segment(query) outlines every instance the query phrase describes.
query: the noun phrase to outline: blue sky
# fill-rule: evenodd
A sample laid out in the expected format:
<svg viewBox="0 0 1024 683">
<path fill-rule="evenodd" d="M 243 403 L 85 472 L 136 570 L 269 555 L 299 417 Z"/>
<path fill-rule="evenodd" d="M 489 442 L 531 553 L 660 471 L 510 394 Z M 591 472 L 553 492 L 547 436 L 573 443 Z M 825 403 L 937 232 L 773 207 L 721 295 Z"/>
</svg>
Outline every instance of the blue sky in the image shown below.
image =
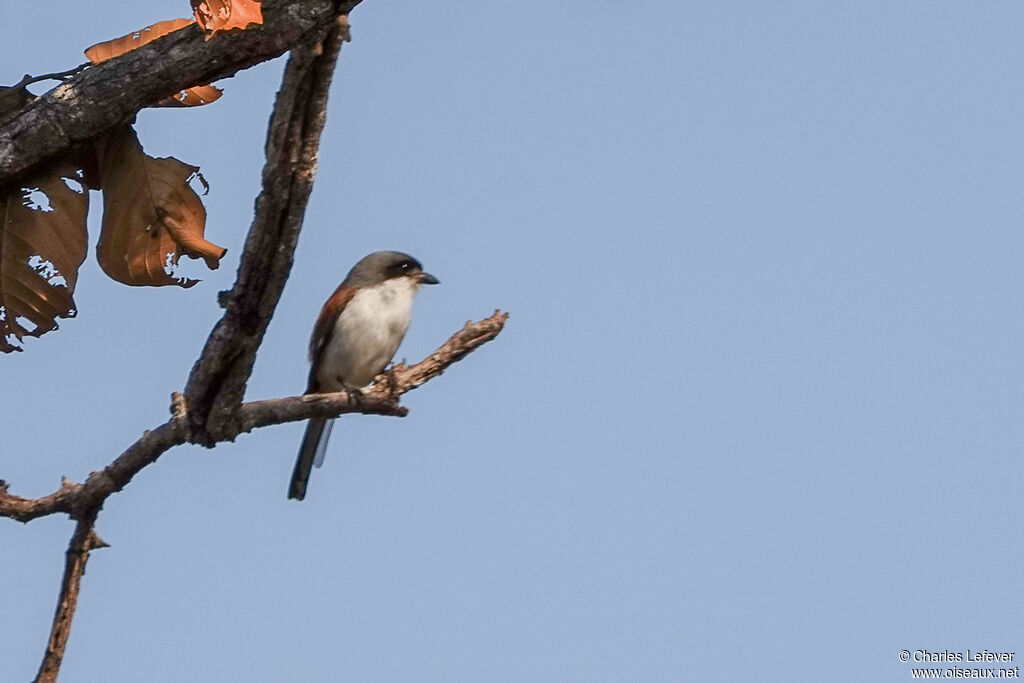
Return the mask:
<svg viewBox="0 0 1024 683">
<path fill-rule="evenodd" d="M 107 503 L 98 530 L 111 546 L 90 559 L 61 681 L 149 681 L 849 681 L 910 679 L 899 650 L 1020 650 L 1024 378 L 1022 142 L 1024 8 L 1013 2 L 703 3 L 464 2 L 410 6 L 367 0 L 352 15 L 354 41 L 343 49 L 313 194 L 293 273 L 258 358 L 248 397 L 291 396 L 304 388 L 306 340 L 320 305 L 359 256 L 379 248 L 408 250 L 444 283 L 423 292 L 400 356 L 418 361 L 467 320 L 507 309 L 513 318 L 497 340 L 407 398 L 409 418 L 346 417 L 335 428 L 328 457 L 301 505 L 284 498 L 302 425 L 264 429 L 214 450 L 174 449 Z M 75 293 L 80 316 L 1 362 L 0 474 L 20 496 L 50 493 L 63 475 L 80 481 L 165 417 L 218 313 L 215 292 L 230 287 L 258 185 L 266 121 L 283 65 L 280 59 L 223 82 L 224 98 L 202 109 L 143 111 L 136 125 L 148 153 L 200 165 L 211 186 L 207 236 L 230 250 L 223 266 L 190 291 L 125 288 L 103 277 L 91 251 Z M 90 44 L 188 13 L 188 3 L 110 0 L 103 7 L 43 0 L 0 8 L 1 83 L 77 65 Z M 71 524 L 52 518 L 0 527 L 0 659 L 10 680 L 30 680 L 42 655 Z M 89 237 L 97 236 L 100 201 L 94 194 Z"/>
</svg>

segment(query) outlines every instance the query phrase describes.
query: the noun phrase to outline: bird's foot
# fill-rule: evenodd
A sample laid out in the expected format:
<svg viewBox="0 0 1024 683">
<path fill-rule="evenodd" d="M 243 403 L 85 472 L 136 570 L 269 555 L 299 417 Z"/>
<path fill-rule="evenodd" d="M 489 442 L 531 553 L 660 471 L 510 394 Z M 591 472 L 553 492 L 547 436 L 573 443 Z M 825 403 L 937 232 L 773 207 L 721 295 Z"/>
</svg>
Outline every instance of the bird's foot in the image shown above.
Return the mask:
<svg viewBox="0 0 1024 683">
<path fill-rule="evenodd" d="M 400 395 L 399 390 L 399 386 L 395 370 L 396 366 L 393 364 L 383 371 L 387 381 L 388 389 L 388 393 L 391 400 L 397 402 Z"/>
<path fill-rule="evenodd" d="M 349 403 L 357 408 L 361 408 L 363 404 L 363 394 L 360 388 L 347 388 L 346 391 L 349 399 Z"/>
</svg>

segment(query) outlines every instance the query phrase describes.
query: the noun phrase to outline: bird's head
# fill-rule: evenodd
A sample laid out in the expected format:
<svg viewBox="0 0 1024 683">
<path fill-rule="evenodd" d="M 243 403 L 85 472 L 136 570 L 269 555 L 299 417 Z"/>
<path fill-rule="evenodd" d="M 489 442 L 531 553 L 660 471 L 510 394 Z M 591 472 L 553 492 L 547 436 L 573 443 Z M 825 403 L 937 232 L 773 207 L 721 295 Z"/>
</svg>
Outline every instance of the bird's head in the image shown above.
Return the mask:
<svg viewBox="0 0 1024 683">
<path fill-rule="evenodd" d="M 419 261 L 410 255 L 395 251 L 379 251 L 367 255 L 354 265 L 345 279 L 343 286 L 358 288 L 373 286 L 394 278 L 410 278 L 416 285 L 426 284 L 431 285 L 440 283 L 435 277 L 424 271 Z"/>
</svg>

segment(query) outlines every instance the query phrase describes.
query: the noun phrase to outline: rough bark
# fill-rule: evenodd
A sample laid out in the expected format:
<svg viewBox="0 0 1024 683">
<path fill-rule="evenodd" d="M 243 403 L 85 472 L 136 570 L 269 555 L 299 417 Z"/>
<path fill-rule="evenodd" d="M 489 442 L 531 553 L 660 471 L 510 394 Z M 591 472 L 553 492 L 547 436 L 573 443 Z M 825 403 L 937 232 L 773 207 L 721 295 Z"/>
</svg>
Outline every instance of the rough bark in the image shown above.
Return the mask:
<svg viewBox="0 0 1024 683">
<path fill-rule="evenodd" d="M 95 534 L 94 525 L 99 509 L 94 507 L 79 520 L 66 552 L 65 565 L 58 602 L 45 654 L 36 677 L 36 683 L 56 683 L 70 631 L 71 624 L 77 605 L 81 581 L 84 574 L 90 551 L 107 545 Z"/>
<path fill-rule="evenodd" d="M 345 391 L 327 394 L 305 395 L 241 403 L 231 431 L 222 435 L 224 440 L 231 440 L 254 429 L 318 417 L 335 417 L 351 413 L 404 417 L 408 410 L 398 404 L 401 396 L 442 374 L 447 368 L 499 334 L 509 315 L 496 310 L 490 317 L 476 322 L 468 322 L 427 358 L 411 366 L 398 364 L 357 397 Z M 189 408 L 181 394 L 175 394 L 172 400 L 171 419 L 153 430 L 146 432 L 104 469 L 91 473 L 83 485 L 65 480 L 57 491 L 41 498 L 29 499 L 10 494 L 8 484 L 0 481 L 0 516 L 24 522 L 52 514 L 67 513 L 78 519 L 86 519 L 92 513 L 98 511 L 109 496 L 121 490 L 143 469 L 176 445 L 196 442 L 189 437 Z"/>
<path fill-rule="evenodd" d="M 291 269 L 295 249 L 316 172 L 320 137 L 325 121 L 328 92 L 334 67 L 343 41 L 348 38 L 348 25 L 343 16 L 326 34 L 325 38 L 292 51 L 268 133 L 261 191 L 257 199 L 253 222 L 242 254 L 235 286 L 220 297 L 226 312 L 214 328 L 201 355 L 193 369 L 184 393 L 192 422 L 190 428 L 196 442 L 210 446 L 223 439 L 223 435 L 237 430 L 233 425 L 257 351 Z"/>
<path fill-rule="evenodd" d="M 206 41 L 203 31 L 194 24 L 113 59 L 85 69 L 67 81 L 21 108 L 0 122 L 0 185 L 21 175 L 36 165 L 129 120 L 143 107 L 188 87 L 229 77 L 238 71 L 280 55 L 312 36 L 327 30 L 338 15 L 349 12 L 361 0 L 263 0 L 264 25 L 245 30 L 220 33 Z"/>
<path fill-rule="evenodd" d="M 260 344 L 290 271 L 295 247 L 315 175 L 320 136 L 325 122 L 328 89 L 342 42 L 348 37 L 347 12 L 361 0 L 263 0 L 264 26 L 220 35 L 208 41 L 195 26 L 171 34 L 107 62 L 80 71 L 57 88 L 0 120 L 0 184 L 130 119 L 140 108 L 185 88 L 222 78 L 288 50 L 292 52 L 269 126 L 262 186 L 234 287 L 219 298 L 226 312 L 213 330 L 190 375 L 184 393 L 172 395 L 171 419 L 143 435 L 102 470 L 92 472 L 83 484 L 64 480 L 56 492 L 33 500 L 9 494 L 9 485 L 0 479 L 0 516 L 23 522 L 54 514 L 68 514 L 77 524 L 69 545 L 51 633 L 36 683 L 54 683 L 59 672 L 90 550 L 106 546 L 95 533 L 96 518 L 108 497 L 123 489 L 139 472 L 175 446 L 189 442 L 211 446 L 259 427 L 348 413 L 405 416 L 398 398 L 434 377 L 500 332 L 508 316 L 497 311 L 487 319 L 468 324 L 426 359 L 408 368 L 402 363 L 357 397 L 346 392 L 243 402 L 245 389 Z"/>
</svg>

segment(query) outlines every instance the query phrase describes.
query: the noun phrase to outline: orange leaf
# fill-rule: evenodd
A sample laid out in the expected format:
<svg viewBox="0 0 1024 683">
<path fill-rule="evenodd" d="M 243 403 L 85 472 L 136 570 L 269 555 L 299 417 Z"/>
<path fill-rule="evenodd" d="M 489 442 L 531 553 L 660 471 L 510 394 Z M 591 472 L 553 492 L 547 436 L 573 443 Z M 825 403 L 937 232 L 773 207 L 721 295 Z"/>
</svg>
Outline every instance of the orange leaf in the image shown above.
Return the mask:
<svg viewBox="0 0 1024 683">
<path fill-rule="evenodd" d="M 204 239 L 206 214 L 203 203 L 187 182 L 199 169 L 172 158 L 153 158 L 144 153 L 133 130 L 127 126 L 109 134 L 100 145 L 100 178 L 104 199 L 104 212 L 97 256 L 101 268 L 113 279 L 128 285 L 145 286 L 177 285 L 188 288 L 198 282 L 176 275 L 179 257 L 203 258 L 209 268 L 216 269 L 226 250 Z"/>
<path fill-rule="evenodd" d="M 195 20 L 182 18 L 157 23 L 122 37 L 96 44 L 84 51 L 91 63 L 96 64 L 134 49 L 172 32 L 193 24 Z M 198 85 L 157 102 L 154 106 L 166 107 L 197 106 L 209 103 L 219 98 L 222 94 L 221 89 L 208 85 Z"/>
<path fill-rule="evenodd" d="M 58 327 L 56 319 L 74 317 L 76 312 L 73 296 L 79 268 L 86 255 L 86 215 L 88 207 L 88 192 L 75 165 L 66 161 L 56 161 L 28 178 L 0 189 L 0 352 L 21 351 L 11 342 L 27 336 L 39 336 Z"/>
<path fill-rule="evenodd" d="M 96 64 L 135 49 L 158 38 L 185 27 L 193 23 L 191 19 L 180 18 L 175 20 L 162 21 L 146 27 L 140 30 L 118 38 L 96 44 L 86 49 L 85 53 L 91 63 Z"/>
<path fill-rule="evenodd" d="M 184 107 L 199 106 L 210 103 L 222 97 L 223 91 L 216 87 L 211 85 L 199 85 L 184 90 L 160 101 L 152 106 L 165 107 Z"/>
<path fill-rule="evenodd" d="M 191 0 L 196 19 L 203 28 L 214 33 L 232 29 L 246 29 L 250 24 L 263 24 L 260 2 L 256 0 Z"/>
</svg>

